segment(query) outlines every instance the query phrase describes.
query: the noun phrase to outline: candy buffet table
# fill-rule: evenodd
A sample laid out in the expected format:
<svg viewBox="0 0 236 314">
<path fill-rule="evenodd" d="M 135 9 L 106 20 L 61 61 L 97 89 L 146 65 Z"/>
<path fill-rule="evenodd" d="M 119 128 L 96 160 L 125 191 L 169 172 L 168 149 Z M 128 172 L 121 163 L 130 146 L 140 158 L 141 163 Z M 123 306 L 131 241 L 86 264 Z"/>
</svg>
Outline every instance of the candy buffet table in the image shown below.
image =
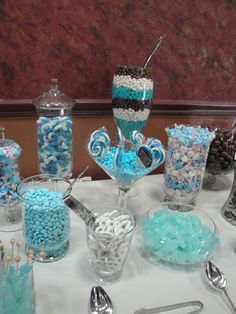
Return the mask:
<svg viewBox="0 0 236 314">
<path fill-rule="evenodd" d="M 203 313 L 214 314 L 232 313 L 222 294 L 209 289 L 205 282 L 200 269 L 185 270 L 160 264 L 155 265 L 144 259 L 138 252 L 133 244 L 129 253 L 121 280 L 115 284 L 105 287 L 115 306 L 118 314 L 131 314 L 137 309 L 141 307 L 149 308 L 187 301 L 196 300 L 202 301 L 204 305 Z M 87 251 L 84 222 L 71 211 L 71 226 L 70 249 L 67 256 L 57 262 L 45 264 L 41 263 L 34 263 L 34 274 L 37 302 L 37 314 L 88 314 L 88 301 L 92 286 L 97 285 L 91 278 L 87 261 Z M 197 201 L 197 207 L 209 214 L 214 220 L 219 230 L 221 245 L 212 261 L 225 273 L 228 280 L 228 292 L 236 304 L 236 273 L 235 269 L 236 261 L 236 255 L 233 251 L 236 247 L 236 228 L 225 221 L 219 211 L 229 195 L 230 184 L 232 179 L 229 175 L 226 179 L 226 187 L 223 191 L 217 192 L 202 191 Z M 162 175 L 151 175 L 145 177 L 135 184 L 139 193 L 136 197 L 128 199 L 128 207 L 139 221 L 145 211 L 163 199 L 162 182 Z M 111 179 L 102 181 L 80 182 L 75 185 L 72 194 L 76 197 L 85 205 L 91 209 L 99 205 L 114 205 L 117 199 L 109 192 L 114 183 Z M 0 239 L 5 242 L 14 237 L 23 242 L 21 231 L 13 233 L 0 233 Z M 170 313 L 184 313 L 180 311 L 174 311 Z"/>
</svg>

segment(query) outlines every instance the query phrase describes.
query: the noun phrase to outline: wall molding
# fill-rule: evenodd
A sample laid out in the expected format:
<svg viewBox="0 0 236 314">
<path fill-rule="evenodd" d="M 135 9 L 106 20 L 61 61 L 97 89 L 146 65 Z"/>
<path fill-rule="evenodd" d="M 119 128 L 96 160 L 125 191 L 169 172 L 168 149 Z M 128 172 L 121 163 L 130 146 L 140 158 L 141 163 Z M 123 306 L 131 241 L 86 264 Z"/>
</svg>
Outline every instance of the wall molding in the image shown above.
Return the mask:
<svg viewBox="0 0 236 314">
<path fill-rule="evenodd" d="M 152 108 L 151 115 L 212 115 L 221 116 L 236 115 L 236 102 L 227 102 L 223 101 L 219 102 L 209 101 L 173 100 L 154 100 Z M 76 99 L 76 104 L 73 111 L 74 115 L 112 115 L 111 99 Z M 0 117 L 34 116 L 36 113 L 35 109 L 32 103 L 32 99 L 3 99 L 0 103 Z"/>
</svg>

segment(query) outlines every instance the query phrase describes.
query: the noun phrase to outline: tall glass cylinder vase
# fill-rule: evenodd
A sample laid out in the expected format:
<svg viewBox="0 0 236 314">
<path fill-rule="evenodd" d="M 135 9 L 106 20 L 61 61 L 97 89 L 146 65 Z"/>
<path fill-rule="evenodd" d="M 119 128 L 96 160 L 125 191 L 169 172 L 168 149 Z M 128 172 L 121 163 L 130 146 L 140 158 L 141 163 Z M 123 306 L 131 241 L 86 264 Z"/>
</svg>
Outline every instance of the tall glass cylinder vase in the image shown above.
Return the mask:
<svg viewBox="0 0 236 314">
<path fill-rule="evenodd" d="M 164 189 L 166 196 L 166 200 L 175 201 L 179 201 L 193 204 L 196 198 L 199 194 L 202 186 L 202 182 L 205 170 L 209 147 L 211 142 L 214 138 L 214 132 L 211 132 L 206 128 L 195 126 L 175 125 L 166 129 L 168 137 L 168 150 L 166 158 L 164 178 Z"/>
<path fill-rule="evenodd" d="M 116 70 L 113 78 L 112 91 L 112 101 L 113 113 L 115 121 L 127 141 L 130 141 L 130 138 L 134 130 L 141 131 L 145 125 L 150 113 L 153 95 L 153 82 L 151 70 L 143 67 L 121 65 Z"/>
<path fill-rule="evenodd" d="M 38 155 L 39 173 L 44 174 L 67 178 L 71 177 L 72 173 L 72 109 L 75 103 L 74 100 L 60 92 L 57 79 L 52 79 L 49 90 L 41 96 L 37 98 L 33 102 L 36 108 L 38 115 L 37 123 L 38 145 Z"/>
<path fill-rule="evenodd" d="M 227 200 L 223 206 L 221 210 L 222 215 L 226 220 L 227 221 L 233 225 L 235 225 L 236 227 L 236 157 L 234 160 L 234 176 L 232 188 Z"/>
</svg>

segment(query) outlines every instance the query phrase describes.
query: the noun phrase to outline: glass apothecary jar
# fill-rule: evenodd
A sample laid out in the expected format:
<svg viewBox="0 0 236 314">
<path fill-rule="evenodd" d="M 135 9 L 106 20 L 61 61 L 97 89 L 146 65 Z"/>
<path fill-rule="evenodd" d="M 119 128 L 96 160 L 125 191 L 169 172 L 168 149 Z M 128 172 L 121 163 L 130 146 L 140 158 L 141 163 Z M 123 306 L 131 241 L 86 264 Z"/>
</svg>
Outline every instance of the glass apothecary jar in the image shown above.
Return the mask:
<svg viewBox="0 0 236 314">
<path fill-rule="evenodd" d="M 50 262 L 55 261 L 65 256 L 68 250 L 69 246 L 70 220 L 69 215 L 69 209 L 64 202 L 64 198 L 70 194 L 71 189 L 71 185 L 70 181 L 62 178 L 57 178 L 53 176 L 43 175 L 37 175 L 25 179 L 21 181 L 17 188 L 17 192 L 19 196 L 23 201 L 22 208 L 23 206 L 23 233 L 26 243 L 26 251 L 28 252 L 32 250 L 38 261 L 45 262 Z M 40 252 L 44 252 L 44 256 L 40 256 Z"/>
<path fill-rule="evenodd" d="M 69 178 L 72 174 L 72 111 L 75 101 L 71 98 L 67 96 L 59 90 L 57 79 L 52 79 L 49 90 L 34 100 L 33 103 L 36 108 L 38 116 L 37 123 L 38 147 L 38 155 L 39 173 L 44 174 L 53 175 L 59 177 Z"/>
<path fill-rule="evenodd" d="M 21 210 L 20 201 L 17 194 L 16 189 L 17 185 L 20 183 L 19 162 L 19 158 L 21 154 L 21 147 L 14 140 L 5 138 L 5 131 L 4 127 L 0 127 L 0 231 L 4 231 L 7 232 L 19 230 L 21 229 Z"/>
</svg>

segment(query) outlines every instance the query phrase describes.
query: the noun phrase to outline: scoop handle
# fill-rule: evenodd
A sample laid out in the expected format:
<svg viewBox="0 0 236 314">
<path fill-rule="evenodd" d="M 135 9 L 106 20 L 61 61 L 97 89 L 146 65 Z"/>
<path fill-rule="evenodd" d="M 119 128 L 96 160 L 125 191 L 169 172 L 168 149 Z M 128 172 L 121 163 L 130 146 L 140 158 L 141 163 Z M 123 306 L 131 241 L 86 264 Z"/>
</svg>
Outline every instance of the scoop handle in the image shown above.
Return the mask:
<svg viewBox="0 0 236 314">
<path fill-rule="evenodd" d="M 64 200 L 65 204 L 72 210 L 81 218 L 82 218 L 85 223 L 94 229 L 95 225 L 95 222 L 96 218 L 94 214 L 82 204 L 79 200 L 75 198 L 71 195 L 68 195 Z"/>
<path fill-rule="evenodd" d="M 136 314 L 154 314 L 163 312 L 170 311 L 181 308 L 191 307 L 194 306 L 198 307 L 198 309 L 196 309 L 185 314 L 195 314 L 200 313 L 200 312 L 203 308 L 203 303 L 199 301 L 189 301 L 191 302 L 186 302 L 175 304 L 170 305 L 166 306 L 158 307 L 150 309 L 143 309 L 137 310 L 133 313 Z"/>
<path fill-rule="evenodd" d="M 234 311 L 232 312 L 236 314 L 236 308 L 234 304 L 228 294 L 226 289 L 222 289 L 224 294 L 229 302 L 233 310 Z"/>
</svg>

